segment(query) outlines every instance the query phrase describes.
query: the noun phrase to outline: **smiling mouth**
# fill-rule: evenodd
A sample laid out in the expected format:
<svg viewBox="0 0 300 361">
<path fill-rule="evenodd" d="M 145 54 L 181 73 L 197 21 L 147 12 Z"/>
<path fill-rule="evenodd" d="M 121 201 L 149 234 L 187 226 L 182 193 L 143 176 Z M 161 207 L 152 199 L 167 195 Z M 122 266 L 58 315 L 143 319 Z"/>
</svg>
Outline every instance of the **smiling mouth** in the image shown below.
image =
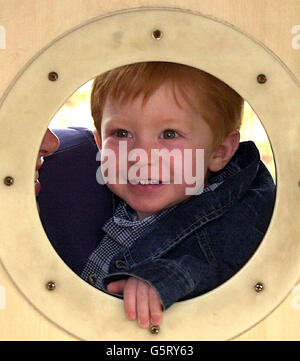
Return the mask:
<svg viewBox="0 0 300 361">
<path fill-rule="evenodd" d="M 158 180 L 139 180 L 138 179 L 137 184 L 144 185 L 150 185 L 148 184 L 154 185 L 162 183 Z"/>
<path fill-rule="evenodd" d="M 170 184 L 169 182 L 165 182 L 158 180 L 146 179 L 144 180 L 135 180 L 129 181 L 131 184 L 136 185 L 144 185 L 142 186 L 151 185 L 157 185 Z"/>
</svg>

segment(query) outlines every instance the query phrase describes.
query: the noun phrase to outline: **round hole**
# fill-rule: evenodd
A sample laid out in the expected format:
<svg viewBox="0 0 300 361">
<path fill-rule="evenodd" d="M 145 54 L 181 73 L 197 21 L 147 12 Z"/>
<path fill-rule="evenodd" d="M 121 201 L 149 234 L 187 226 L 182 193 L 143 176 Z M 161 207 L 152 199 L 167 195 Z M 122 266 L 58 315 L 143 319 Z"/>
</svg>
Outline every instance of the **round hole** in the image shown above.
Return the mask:
<svg viewBox="0 0 300 361">
<path fill-rule="evenodd" d="M 161 39 L 163 35 L 162 31 L 158 29 L 157 29 L 153 31 L 152 34 L 153 39 L 157 40 L 161 40 Z"/>
</svg>

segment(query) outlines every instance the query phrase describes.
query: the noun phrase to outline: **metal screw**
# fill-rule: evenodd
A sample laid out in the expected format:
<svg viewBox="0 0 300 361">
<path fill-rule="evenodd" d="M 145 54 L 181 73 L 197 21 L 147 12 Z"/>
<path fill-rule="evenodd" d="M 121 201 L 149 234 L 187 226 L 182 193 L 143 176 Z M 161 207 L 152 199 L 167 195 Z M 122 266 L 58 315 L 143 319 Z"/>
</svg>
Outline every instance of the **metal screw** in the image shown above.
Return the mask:
<svg viewBox="0 0 300 361">
<path fill-rule="evenodd" d="M 55 72 L 50 72 L 48 75 L 48 79 L 51 81 L 56 81 L 58 78 L 58 74 Z"/>
<path fill-rule="evenodd" d="M 152 334 L 157 335 L 159 333 L 160 329 L 160 327 L 158 325 L 154 326 L 156 325 L 151 325 L 149 329 L 151 333 Z"/>
<path fill-rule="evenodd" d="M 263 291 L 264 287 L 264 285 L 262 283 L 258 282 L 255 286 L 255 291 L 258 293 L 262 291 Z"/>
<path fill-rule="evenodd" d="M 10 186 L 14 184 L 14 178 L 10 176 L 8 176 L 4 178 L 4 183 L 6 186 Z"/>
<path fill-rule="evenodd" d="M 49 281 L 48 283 L 47 281 L 46 287 L 49 291 L 53 291 L 56 287 L 56 286 L 54 281 Z"/>
<path fill-rule="evenodd" d="M 267 78 L 265 74 L 259 74 L 257 77 L 257 79 L 258 83 L 263 84 L 267 82 Z"/>
<path fill-rule="evenodd" d="M 160 40 L 162 38 L 163 34 L 159 29 L 157 29 L 153 31 L 152 34 L 152 38 L 156 40 Z"/>
</svg>

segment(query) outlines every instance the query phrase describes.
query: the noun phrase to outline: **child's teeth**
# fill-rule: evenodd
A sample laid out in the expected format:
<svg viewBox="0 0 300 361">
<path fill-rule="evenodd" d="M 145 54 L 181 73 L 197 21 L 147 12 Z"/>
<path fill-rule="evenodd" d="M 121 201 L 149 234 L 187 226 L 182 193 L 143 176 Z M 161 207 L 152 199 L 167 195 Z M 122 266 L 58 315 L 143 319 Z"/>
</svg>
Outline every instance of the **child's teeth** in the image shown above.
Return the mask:
<svg viewBox="0 0 300 361">
<path fill-rule="evenodd" d="M 141 180 L 138 182 L 142 185 L 157 184 L 159 184 L 159 181 L 155 180 Z"/>
</svg>

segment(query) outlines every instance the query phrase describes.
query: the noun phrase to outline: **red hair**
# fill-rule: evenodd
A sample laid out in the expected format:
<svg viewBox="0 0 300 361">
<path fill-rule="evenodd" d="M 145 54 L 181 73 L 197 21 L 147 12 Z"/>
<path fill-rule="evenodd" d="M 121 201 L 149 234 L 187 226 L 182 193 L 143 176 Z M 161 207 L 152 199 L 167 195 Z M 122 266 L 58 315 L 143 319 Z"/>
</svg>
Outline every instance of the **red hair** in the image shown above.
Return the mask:
<svg viewBox="0 0 300 361">
<path fill-rule="evenodd" d="M 178 89 L 189 105 L 200 114 L 210 127 L 215 137 L 215 146 L 219 144 L 233 131 L 240 128 L 244 102 L 242 97 L 224 82 L 210 74 L 196 68 L 180 64 L 167 62 L 145 62 L 126 65 L 106 72 L 96 77 L 93 83 L 91 98 L 91 111 L 95 126 L 101 135 L 101 122 L 104 105 L 108 96 L 114 99 L 121 99 L 123 103 L 134 99 L 141 94 L 144 94 L 143 105 L 162 84 L 169 83 L 173 90 L 174 98 L 179 106 L 181 106 L 176 97 L 176 93 L 175 89 Z"/>
</svg>

